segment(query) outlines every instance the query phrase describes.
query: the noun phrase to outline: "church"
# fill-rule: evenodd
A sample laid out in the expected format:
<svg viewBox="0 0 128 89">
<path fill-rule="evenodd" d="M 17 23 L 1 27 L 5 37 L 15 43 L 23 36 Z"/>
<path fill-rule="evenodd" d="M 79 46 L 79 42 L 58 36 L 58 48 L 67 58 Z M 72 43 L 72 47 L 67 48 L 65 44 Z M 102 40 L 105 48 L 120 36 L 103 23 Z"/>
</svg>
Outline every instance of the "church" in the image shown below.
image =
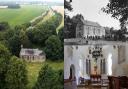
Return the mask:
<svg viewBox="0 0 128 89">
<path fill-rule="evenodd" d="M 119 89 L 117 88 L 109 88 L 111 87 L 109 83 L 110 83 L 109 78 L 109 76 L 117 77 L 118 76 L 128 76 L 128 54 L 128 46 L 127 44 L 123 45 L 103 45 L 97 44 L 93 45 L 65 45 L 64 48 L 64 79 L 66 83 L 69 80 L 75 81 L 76 87 L 82 86 L 82 83 L 85 89 L 86 89 L 85 86 L 89 87 L 92 82 L 94 76 L 100 76 L 98 82 L 99 82 L 101 78 L 101 80 L 106 80 L 106 88 L 109 89 Z M 77 89 L 77 88 L 73 88 L 73 89 Z M 70 85 L 69 83 L 68 87 Z M 78 89 L 82 89 L 80 88 L 78 88 Z M 73 86 L 73 81 L 72 84 Z M 67 89 L 69 88 L 64 88 Z M 102 88 L 97 88 L 100 89 Z M 101 81 L 103 82 L 105 81 Z M 102 86 L 101 84 L 100 86 Z"/>
<path fill-rule="evenodd" d="M 46 56 L 45 52 L 42 52 L 44 51 L 37 49 L 39 48 L 35 49 L 25 48 L 21 47 L 20 56 L 20 58 L 28 62 L 44 62 L 46 60 Z"/>
<path fill-rule="evenodd" d="M 81 21 L 79 21 L 76 27 L 76 38 L 84 38 L 88 39 L 88 38 L 92 39 L 97 38 L 101 38 L 105 36 L 105 31 L 104 27 L 102 27 L 99 23 L 86 20 L 83 19 L 85 18 L 81 18 Z"/>
</svg>

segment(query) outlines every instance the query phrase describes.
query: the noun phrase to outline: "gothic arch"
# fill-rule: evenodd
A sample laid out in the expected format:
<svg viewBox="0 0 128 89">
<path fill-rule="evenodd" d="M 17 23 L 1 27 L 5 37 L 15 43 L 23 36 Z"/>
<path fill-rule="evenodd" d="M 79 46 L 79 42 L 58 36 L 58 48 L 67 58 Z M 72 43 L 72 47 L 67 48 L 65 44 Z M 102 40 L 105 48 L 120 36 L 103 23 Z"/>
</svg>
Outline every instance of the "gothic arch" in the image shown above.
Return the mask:
<svg viewBox="0 0 128 89">
<path fill-rule="evenodd" d="M 71 63 L 70 70 L 70 74 L 69 79 L 74 79 L 75 77 L 75 66 L 72 64 Z"/>
</svg>

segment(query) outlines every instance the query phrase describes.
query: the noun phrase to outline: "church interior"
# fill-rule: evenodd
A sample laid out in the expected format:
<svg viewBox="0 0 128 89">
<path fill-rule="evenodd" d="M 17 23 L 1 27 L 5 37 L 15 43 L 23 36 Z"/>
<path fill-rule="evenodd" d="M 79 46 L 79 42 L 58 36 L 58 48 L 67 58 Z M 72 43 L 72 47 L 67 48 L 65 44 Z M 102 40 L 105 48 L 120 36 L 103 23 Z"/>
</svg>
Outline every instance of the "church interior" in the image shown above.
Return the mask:
<svg viewBox="0 0 128 89">
<path fill-rule="evenodd" d="M 128 45 L 103 45 L 98 44 L 94 45 L 65 45 L 64 48 L 64 89 L 128 89 L 128 54 Z"/>
</svg>

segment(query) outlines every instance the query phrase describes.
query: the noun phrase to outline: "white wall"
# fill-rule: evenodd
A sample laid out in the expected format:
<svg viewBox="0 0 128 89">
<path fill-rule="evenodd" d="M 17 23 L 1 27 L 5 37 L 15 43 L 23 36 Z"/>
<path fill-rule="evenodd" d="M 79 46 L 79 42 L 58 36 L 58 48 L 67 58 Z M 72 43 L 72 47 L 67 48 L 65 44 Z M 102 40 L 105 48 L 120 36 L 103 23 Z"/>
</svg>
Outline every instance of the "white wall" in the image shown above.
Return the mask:
<svg viewBox="0 0 128 89">
<path fill-rule="evenodd" d="M 88 49 L 89 46 L 87 45 L 79 45 L 78 47 L 74 45 L 70 46 L 64 46 L 64 79 L 68 79 L 70 74 L 70 67 L 72 63 L 75 67 L 75 75 L 77 80 L 77 84 L 79 84 L 79 77 L 83 77 L 86 78 L 90 77 L 86 74 L 86 59 L 87 59 L 89 54 Z M 126 61 L 122 62 L 124 63 L 118 64 L 118 47 L 114 48 L 113 45 L 105 45 L 101 48 L 103 48 L 103 58 L 105 58 L 106 62 L 106 71 L 107 75 L 119 76 L 124 75 L 128 75 L 128 54 L 127 56 L 128 52 L 128 45 L 126 45 Z M 92 66 L 93 64 L 94 66 L 93 61 L 95 59 L 90 56 L 89 58 L 92 60 L 91 62 Z M 98 65 L 100 69 L 100 57 L 98 60 L 99 65 Z M 91 71 L 95 70 L 94 69 L 93 65 L 91 68 Z M 111 64 L 112 62 L 112 66 Z"/>
</svg>

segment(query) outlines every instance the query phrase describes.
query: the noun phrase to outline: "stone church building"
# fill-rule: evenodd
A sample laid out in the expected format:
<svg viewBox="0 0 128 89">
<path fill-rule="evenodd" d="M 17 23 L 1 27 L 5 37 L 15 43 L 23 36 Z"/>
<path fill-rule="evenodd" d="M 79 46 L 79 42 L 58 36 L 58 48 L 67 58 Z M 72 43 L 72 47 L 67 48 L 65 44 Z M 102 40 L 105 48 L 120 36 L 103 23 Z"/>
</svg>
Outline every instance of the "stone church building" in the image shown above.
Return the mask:
<svg viewBox="0 0 128 89">
<path fill-rule="evenodd" d="M 104 36 L 105 36 L 105 30 L 99 23 L 86 20 L 85 21 L 82 17 L 80 23 L 79 21 L 76 27 L 76 38 L 92 38 L 96 37 L 101 38 Z"/>
<path fill-rule="evenodd" d="M 36 49 L 22 48 L 21 49 L 20 54 L 20 58 L 29 62 L 44 62 L 46 59 L 46 55 L 42 50 Z"/>
</svg>

